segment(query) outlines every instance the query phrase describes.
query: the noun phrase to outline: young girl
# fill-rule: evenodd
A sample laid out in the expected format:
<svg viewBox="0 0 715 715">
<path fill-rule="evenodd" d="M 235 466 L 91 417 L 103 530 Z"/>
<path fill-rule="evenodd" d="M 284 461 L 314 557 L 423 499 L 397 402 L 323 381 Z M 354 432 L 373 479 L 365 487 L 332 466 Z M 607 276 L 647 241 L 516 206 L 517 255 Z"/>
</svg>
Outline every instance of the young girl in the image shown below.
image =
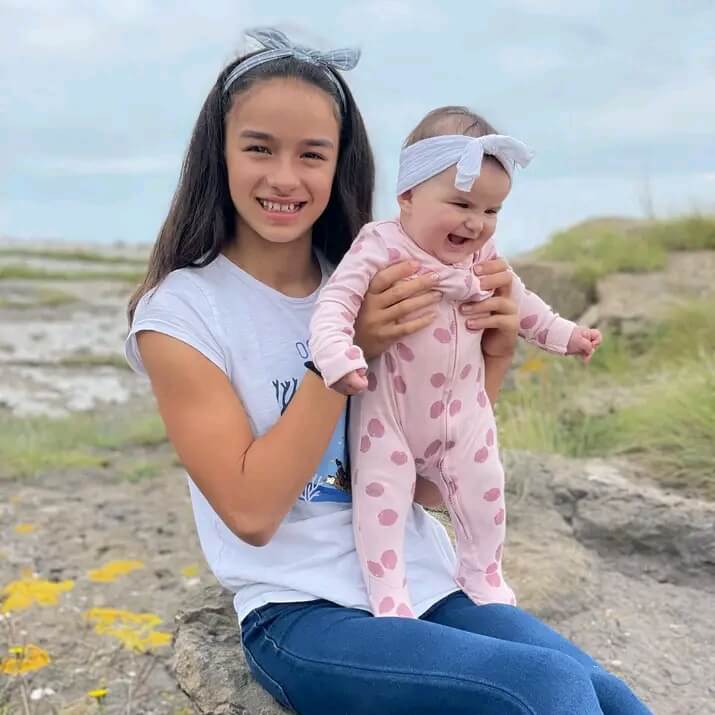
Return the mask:
<svg viewBox="0 0 715 715">
<path fill-rule="evenodd" d="M 279 32 L 253 33 L 267 48 L 231 63 L 220 74 L 199 115 L 174 200 L 155 247 L 146 280 L 130 303 L 132 322 L 125 350 L 131 366 L 147 373 L 169 436 L 186 468 L 199 538 L 209 565 L 221 583 L 233 591 L 247 660 L 258 681 L 282 704 L 300 714 L 444 713 L 586 715 L 648 712 L 625 685 L 545 625 L 517 608 L 497 604 L 477 607 L 454 587 L 454 554 L 442 526 L 415 505 L 408 523 L 407 575 L 418 619 L 372 618 L 353 541 L 350 495 L 339 488 L 345 463 L 345 398 L 304 367 L 310 315 L 318 292 L 362 225 L 369 221 L 374 169 L 362 119 L 339 70 L 353 67 L 357 57 L 350 52 L 322 53 L 292 46 Z M 357 324 L 357 344 L 372 358 L 394 341 L 428 326 L 431 315 L 407 319 L 438 300 L 427 275 L 405 282 L 418 268 L 403 261 L 376 275 Z M 464 309 L 479 328 L 490 328 L 481 343 L 490 377 L 486 389 L 493 400 L 516 338 L 516 309 L 509 296 L 510 277 L 502 261 L 485 264 L 481 287 L 501 294 Z"/>
<path fill-rule="evenodd" d="M 502 558 L 505 536 L 504 475 L 498 452 L 494 415 L 486 395 L 479 333 L 470 333 L 456 318 L 460 302 L 487 297 L 474 270 L 479 263 L 496 255 L 493 239 L 499 210 L 509 194 L 515 165 L 526 166 L 532 155 L 520 141 L 499 134 L 486 120 L 462 107 L 444 107 L 430 112 L 411 133 L 401 154 L 398 184 L 399 218 L 365 225 L 321 292 L 311 323 L 310 343 L 313 360 L 326 385 L 355 398 L 351 406 L 350 445 L 355 540 L 373 615 L 413 617 L 414 612 L 405 578 L 404 533 L 417 473 L 434 484 L 447 506 L 455 530 L 458 561 L 454 580 L 475 603 L 516 603 L 513 592 L 502 576 Z M 434 327 L 403 339 L 368 365 L 353 339 L 354 321 L 370 280 L 379 270 L 405 257 L 419 261 L 423 271 L 439 273 L 442 297 Z M 580 354 L 587 361 L 601 340 L 600 333 L 562 319 L 515 277 L 512 296 L 518 306 L 520 333 L 530 342 L 556 354 Z"/>
</svg>

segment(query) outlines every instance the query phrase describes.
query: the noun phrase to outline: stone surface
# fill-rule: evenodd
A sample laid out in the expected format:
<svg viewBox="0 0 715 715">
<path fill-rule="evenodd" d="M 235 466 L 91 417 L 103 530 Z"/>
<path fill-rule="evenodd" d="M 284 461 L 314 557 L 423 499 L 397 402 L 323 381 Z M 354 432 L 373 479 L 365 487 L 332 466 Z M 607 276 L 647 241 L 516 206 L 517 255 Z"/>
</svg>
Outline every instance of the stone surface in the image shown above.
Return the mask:
<svg viewBox="0 0 715 715">
<path fill-rule="evenodd" d="M 509 484 L 509 527 L 504 569 L 520 600 L 520 605 L 544 619 L 598 659 L 603 665 L 628 681 L 659 715 L 681 715 L 707 712 L 713 698 L 711 673 L 715 665 L 715 635 L 710 624 L 715 621 L 713 526 L 714 507 L 711 503 L 673 496 L 644 481 L 618 464 L 593 460 L 578 462 L 557 457 L 514 452 L 505 455 Z M 286 712 L 256 688 L 244 660 L 230 596 L 211 587 L 178 615 L 174 665 L 179 685 L 201 713 L 244 713 L 248 715 L 275 715 Z"/>
</svg>

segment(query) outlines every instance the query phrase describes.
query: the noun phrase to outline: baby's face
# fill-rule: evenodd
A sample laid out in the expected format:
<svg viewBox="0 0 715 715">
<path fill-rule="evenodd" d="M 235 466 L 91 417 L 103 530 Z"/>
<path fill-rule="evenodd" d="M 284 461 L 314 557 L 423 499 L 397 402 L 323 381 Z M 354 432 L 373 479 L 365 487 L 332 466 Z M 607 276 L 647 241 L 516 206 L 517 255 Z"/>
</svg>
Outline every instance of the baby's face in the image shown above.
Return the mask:
<svg viewBox="0 0 715 715">
<path fill-rule="evenodd" d="M 471 191 L 465 192 L 455 189 L 456 166 L 451 167 L 399 197 L 401 223 L 408 235 L 424 250 L 446 264 L 460 263 L 479 250 L 495 232 L 498 213 L 511 188 L 510 178 L 499 162 L 493 158 L 486 156 L 482 163 L 480 176 L 474 182 Z"/>
</svg>

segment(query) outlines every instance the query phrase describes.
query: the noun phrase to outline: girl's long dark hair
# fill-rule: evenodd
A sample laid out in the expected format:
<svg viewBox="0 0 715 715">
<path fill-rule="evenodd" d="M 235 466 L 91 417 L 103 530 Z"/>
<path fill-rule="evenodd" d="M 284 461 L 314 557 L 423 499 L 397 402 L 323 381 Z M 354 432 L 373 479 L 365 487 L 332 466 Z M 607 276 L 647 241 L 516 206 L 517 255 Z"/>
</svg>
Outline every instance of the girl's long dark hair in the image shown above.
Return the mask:
<svg viewBox="0 0 715 715">
<path fill-rule="evenodd" d="M 225 80 L 234 67 L 251 55 L 247 55 L 232 62 L 222 70 L 203 105 L 193 131 L 170 208 L 151 253 L 146 276 L 129 301 L 128 314 L 131 323 L 137 304 L 143 295 L 156 286 L 173 270 L 186 267 L 202 267 L 211 262 L 236 236 L 236 211 L 230 196 L 224 150 L 225 118 L 235 97 L 260 81 L 276 78 L 296 78 L 319 87 L 334 99 L 340 123 L 340 142 L 338 159 L 331 194 L 325 210 L 313 226 L 312 241 L 333 264 L 338 264 L 362 225 L 372 220 L 372 200 L 374 185 L 374 162 L 363 120 L 349 89 L 339 75 L 334 75 L 344 91 L 345 107 L 340 111 L 341 101 L 337 89 L 323 67 L 290 57 L 271 61 L 250 70 L 235 81 L 228 92 L 222 91 Z"/>
</svg>

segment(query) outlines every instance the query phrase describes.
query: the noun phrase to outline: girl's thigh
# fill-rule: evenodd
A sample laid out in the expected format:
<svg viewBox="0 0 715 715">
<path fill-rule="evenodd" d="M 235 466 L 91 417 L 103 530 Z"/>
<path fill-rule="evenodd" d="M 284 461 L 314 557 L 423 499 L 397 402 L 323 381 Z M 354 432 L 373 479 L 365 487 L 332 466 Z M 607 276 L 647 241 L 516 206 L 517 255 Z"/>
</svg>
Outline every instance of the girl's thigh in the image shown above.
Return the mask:
<svg viewBox="0 0 715 715">
<path fill-rule="evenodd" d="M 250 667 L 259 682 L 282 704 L 302 715 L 345 714 L 440 715 L 546 715 L 602 715 L 598 700 L 586 670 L 576 660 L 553 649 L 498 639 L 424 620 L 374 617 L 364 611 L 341 607 L 324 600 L 298 604 L 272 604 L 251 613 L 242 624 L 244 645 Z"/>
</svg>

